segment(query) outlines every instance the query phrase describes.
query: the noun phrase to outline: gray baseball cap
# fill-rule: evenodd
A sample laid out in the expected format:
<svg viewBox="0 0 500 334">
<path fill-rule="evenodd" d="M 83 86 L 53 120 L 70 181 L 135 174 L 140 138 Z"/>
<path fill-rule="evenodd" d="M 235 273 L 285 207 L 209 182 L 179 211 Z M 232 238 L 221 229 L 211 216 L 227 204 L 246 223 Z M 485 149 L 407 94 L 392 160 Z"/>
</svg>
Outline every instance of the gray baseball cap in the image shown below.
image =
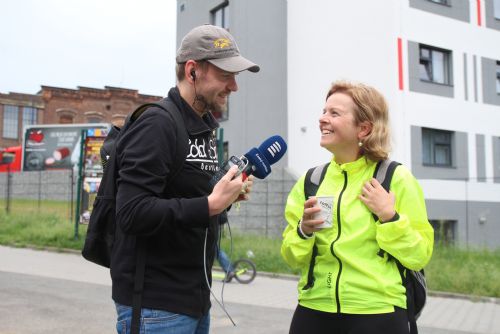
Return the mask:
<svg viewBox="0 0 500 334">
<path fill-rule="evenodd" d="M 183 63 L 192 60 L 198 61 L 205 60 L 225 71 L 234 73 L 246 70 L 253 72 L 258 72 L 261 68 L 241 55 L 233 36 L 226 30 L 220 27 L 206 24 L 193 28 L 189 33 L 185 35 L 177 52 L 176 63 Z"/>
</svg>

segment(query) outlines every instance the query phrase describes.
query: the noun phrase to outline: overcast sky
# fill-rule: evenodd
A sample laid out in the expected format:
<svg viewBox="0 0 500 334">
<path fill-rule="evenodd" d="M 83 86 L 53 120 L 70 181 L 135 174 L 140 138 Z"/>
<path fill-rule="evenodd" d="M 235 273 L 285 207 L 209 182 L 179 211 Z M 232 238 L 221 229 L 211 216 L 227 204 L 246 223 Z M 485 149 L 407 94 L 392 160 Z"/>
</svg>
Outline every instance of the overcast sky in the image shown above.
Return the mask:
<svg viewBox="0 0 500 334">
<path fill-rule="evenodd" d="M 0 8 L 0 93 L 13 92 L 35 94 L 39 91 L 41 85 L 75 89 L 79 86 L 98 88 L 109 86 L 137 89 L 140 93 L 164 96 L 175 83 L 176 0 L 2 0 Z"/>
</svg>

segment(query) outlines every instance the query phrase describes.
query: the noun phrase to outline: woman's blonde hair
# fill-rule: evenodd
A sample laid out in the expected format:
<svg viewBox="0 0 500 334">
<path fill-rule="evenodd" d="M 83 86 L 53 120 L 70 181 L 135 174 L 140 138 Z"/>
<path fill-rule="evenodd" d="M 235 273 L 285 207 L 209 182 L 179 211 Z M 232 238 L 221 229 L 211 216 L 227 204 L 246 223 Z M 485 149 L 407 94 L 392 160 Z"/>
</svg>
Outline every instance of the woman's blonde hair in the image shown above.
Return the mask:
<svg viewBox="0 0 500 334">
<path fill-rule="evenodd" d="M 355 104 L 354 117 L 356 126 L 366 121 L 372 124 L 372 131 L 363 139 L 361 149 L 364 156 L 373 161 L 378 161 L 387 159 L 390 151 L 390 130 L 388 112 L 388 107 L 385 99 L 382 94 L 372 87 L 359 83 L 355 83 L 344 81 L 338 81 L 333 83 L 327 94 L 326 100 L 334 93 L 342 93 L 351 97 Z"/>
</svg>

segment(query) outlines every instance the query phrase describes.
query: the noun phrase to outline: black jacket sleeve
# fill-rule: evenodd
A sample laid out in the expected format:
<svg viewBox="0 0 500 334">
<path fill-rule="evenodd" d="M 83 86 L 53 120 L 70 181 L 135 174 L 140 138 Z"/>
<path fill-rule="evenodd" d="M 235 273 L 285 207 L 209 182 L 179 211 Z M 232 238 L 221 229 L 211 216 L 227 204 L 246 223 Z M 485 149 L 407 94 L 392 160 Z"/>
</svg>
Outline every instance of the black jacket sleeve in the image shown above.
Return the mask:
<svg viewBox="0 0 500 334">
<path fill-rule="evenodd" d="M 134 235 L 151 235 L 165 230 L 168 225 L 179 224 L 189 227 L 207 227 L 209 222 L 208 200 L 206 196 L 201 196 L 190 198 L 168 198 L 164 193 L 168 177 L 174 167 L 175 156 L 177 148 L 176 139 L 176 125 L 171 114 L 159 109 L 149 109 L 127 128 L 117 144 L 118 171 L 116 205 L 117 223 L 124 233 Z"/>
</svg>

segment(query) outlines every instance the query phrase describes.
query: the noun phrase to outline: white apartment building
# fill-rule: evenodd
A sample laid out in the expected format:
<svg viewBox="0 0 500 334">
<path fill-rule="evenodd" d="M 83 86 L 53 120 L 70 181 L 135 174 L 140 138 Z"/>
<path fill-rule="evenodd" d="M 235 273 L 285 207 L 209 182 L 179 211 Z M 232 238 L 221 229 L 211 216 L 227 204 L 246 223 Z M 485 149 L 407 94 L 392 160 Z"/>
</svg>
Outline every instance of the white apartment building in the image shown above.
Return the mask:
<svg viewBox="0 0 500 334">
<path fill-rule="evenodd" d="M 231 98 L 229 113 L 221 118 L 228 154 L 240 154 L 272 134 L 282 135 L 288 143 L 288 153 L 278 166 L 295 179 L 309 168 L 330 160 L 330 154 L 319 146 L 318 120 L 324 105 L 326 93 L 333 81 L 344 79 L 366 83 L 379 89 L 387 98 L 390 108 L 393 144 L 392 158 L 408 166 L 420 182 L 425 194 L 429 219 L 436 230 L 436 239 L 461 245 L 496 248 L 500 245 L 500 0 L 287 0 L 228 0 L 178 0 L 178 41 L 193 26 L 203 23 L 214 23 L 228 28 L 235 37 L 244 55 L 261 65 L 261 72 L 255 75 L 243 73 L 239 76 L 240 91 Z M 289 190 L 291 180 L 285 176 L 282 181 Z"/>
</svg>

